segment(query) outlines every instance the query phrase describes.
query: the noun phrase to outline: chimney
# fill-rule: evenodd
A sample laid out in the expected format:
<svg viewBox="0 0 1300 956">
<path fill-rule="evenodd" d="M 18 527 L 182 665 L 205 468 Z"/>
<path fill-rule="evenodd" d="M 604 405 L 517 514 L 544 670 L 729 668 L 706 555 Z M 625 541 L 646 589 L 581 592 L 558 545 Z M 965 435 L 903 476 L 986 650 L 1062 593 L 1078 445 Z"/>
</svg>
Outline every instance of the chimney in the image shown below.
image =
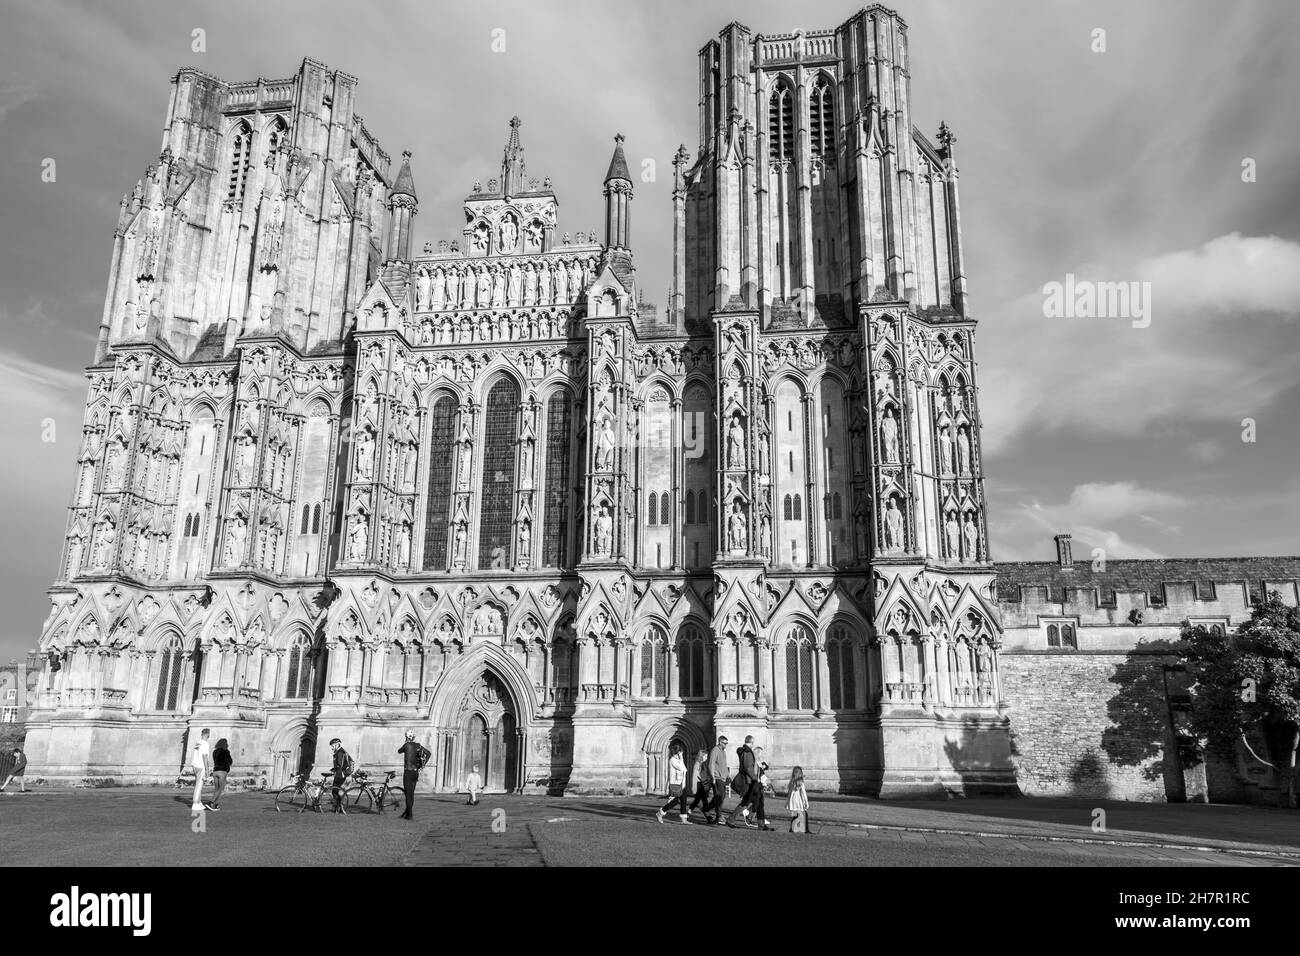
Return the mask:
<svg viewBox="0 0 1300 956">
<path fill-rule="evenodd" d="M 1059 534 L 1054 536 L 1057 552 L 1058 563 L 1061 568 L 1068 569 L 1073 567 L 1071 547 L 1071 534 Z"/>
</svg>

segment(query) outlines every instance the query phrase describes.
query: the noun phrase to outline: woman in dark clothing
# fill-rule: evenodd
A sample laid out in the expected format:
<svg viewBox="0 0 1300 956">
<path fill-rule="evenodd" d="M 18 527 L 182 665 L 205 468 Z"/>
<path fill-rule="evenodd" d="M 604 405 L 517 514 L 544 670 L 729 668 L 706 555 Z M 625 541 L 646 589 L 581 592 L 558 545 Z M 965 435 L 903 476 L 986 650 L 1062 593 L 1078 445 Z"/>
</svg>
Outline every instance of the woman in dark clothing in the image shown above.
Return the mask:
<svg viewBox="0 0 1300 956">
<path fill-rule="evenodd" d="M 214 787 L 214 794 L 209 809 L 216 811 L 220 811 L 219 802 L 226 785 L 227 777 L 232 765 L 232 756 L 230 752 L 227 739 L 221 738 L 217 742 L 212 752 Z"/>
</svg>

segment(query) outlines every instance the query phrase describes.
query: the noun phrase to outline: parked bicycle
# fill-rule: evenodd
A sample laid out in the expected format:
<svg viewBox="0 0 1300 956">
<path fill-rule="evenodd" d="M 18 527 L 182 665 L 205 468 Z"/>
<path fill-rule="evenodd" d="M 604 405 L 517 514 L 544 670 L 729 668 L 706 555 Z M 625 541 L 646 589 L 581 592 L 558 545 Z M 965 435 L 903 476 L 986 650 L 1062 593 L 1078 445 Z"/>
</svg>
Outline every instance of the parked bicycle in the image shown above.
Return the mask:
<svg viewBox="0 0 1300 956">
<path fill-rule="evenodd" d="M 277 812 L 295 811 L 300 813 L 309 810 L 322 813 L 321 800 L 332 791 L 332 771 L 321 772 L 321 778 L 319 782 L 310 779 L 308 773 L 299 773 L 292 776 L 290 784 L 280 789 L 276 795 L 274 805 Z M 347 806 L 345 791 L 340 795 L 345 813 Z"/>
<path fill-rule="evenodd" d="M 346 812 L 356 813 L 376 810 L 381 813 L 386 808 L 397 808 L 403 799 L 401 787 L 394 784 L 395 771 L 386 771 L 384 780 L 378 783 L 372 782 L 368 773 L 360 770 L 353 774 L 353 784 L 343 790 L 342 797 Z"/>
</svg>

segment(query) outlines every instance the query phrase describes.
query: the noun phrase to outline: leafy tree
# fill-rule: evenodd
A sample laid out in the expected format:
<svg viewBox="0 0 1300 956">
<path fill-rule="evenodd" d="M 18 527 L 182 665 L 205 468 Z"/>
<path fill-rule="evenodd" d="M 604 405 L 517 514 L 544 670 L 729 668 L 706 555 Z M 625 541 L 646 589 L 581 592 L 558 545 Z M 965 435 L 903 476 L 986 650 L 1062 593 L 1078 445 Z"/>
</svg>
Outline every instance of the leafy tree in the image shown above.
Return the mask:
<svg viewBox="0 0 1300 956">
<path fill-rule="evenodd" d="M 1195 733 L 1230 748 L 1240 741 L 1254 758 L 1277 770 L 1290 808 L 1297 807 L 1296 781 L 1297 753 L 1300 749 L 1300 608 L 1286 605 L 1275 590 L 1263 600 L 1255 602 L 1250 620 L 1239 626 L 1236 634 L 1222 634 L 1201 626 L 1184 625 L 1178 650 L 1196 681 L 1195 702 L 1190 719 Z M 1263 740 L 1269 759 L 1262 758 L 1251 746 L 1251 736 Z"/>
</svg>

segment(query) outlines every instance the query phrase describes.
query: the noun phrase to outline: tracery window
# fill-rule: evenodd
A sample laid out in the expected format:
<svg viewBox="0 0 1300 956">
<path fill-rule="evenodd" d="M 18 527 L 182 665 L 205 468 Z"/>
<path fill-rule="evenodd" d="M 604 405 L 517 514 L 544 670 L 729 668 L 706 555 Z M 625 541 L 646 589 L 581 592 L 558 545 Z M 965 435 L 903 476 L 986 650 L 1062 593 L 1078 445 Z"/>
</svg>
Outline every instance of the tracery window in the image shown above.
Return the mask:
<svg viewBox="0 0 1300 956">
<path fill-rule="evenodd" d="M 704 682 L 705 643 L 701 631 L 693 625 L 689 625 L 681 632 L 677 650 L 678 696 L 684 698 L 701 698 L 706 696 Z"/>
<path fill-rule="evenodd" d="M 571 408 L 569 397 L 560 391 L 549 399 L 546 437 L 547 445 L 543 559 L 544 567 L 565 567 L 568 559 L 567 546 L 569 539 L 568 524 L 571 424 Z"/>
<path fill-rule="evenodd" d="M 641 664 L 640 697 L 667 697 L 667 643 L 663 630 L 656 625 L 651 625 L 647 630 L 641 644 L 640 662 Z"/>
<path fill-rule="evenodd" d="M 796 625 L 791 630 L 786 640 L 785 654 L 786 676 L 786 705 L 788 709 L 807 710 L 813 709 L 813 654 L 811 634 L 804 625 Z"/>
<path fill-rule="evenodd" d="M 457 402 L 449 395 L 443 394 L 434 402 L 431 412 L 431 427 L 424 556 L 423 567 L 430 570 L 440 570 L 446 568 L 450 515 L 454 429 Z"/>
<path fill-rule="evenodd" d="M 184 664 L 181 643 L 178 638 L 173 638 L 165 648 L 160 657 L 155 706 L 158 711 L 174 711 L 177 707 Z"/>
<path fill-rule="evenodd" d="M 832 710 L 851 709 L 856 706 L 856 679 L 853 651 L 853 643 L 847 628 L 840 626 L 834 627 L 826 646 L 828 670 L 830 706 Z"/>
<path fill-rule="evenodd" d="M 285 697 L 293 700 L 310 697 L 311 662 L 310 653 L 310 643 L 305 635 L 299 634 L 288 652 L 288 664 Z"/>
<path fill-rule="evenodd" d="M 233 131 L 232 147 L 228 183 L 228 200 L 237 202 L 243 199 L 251 162 L 252 146 L 252 129 L 246 121 L 241 121 Z"/>
<path fill-rule="evenodd" d="M 514 499 L 519 403 L 519 389 L 512 379 L 502 378 L 489 390 L 484 413 L 484 446 L 480 503 L 479 538 L 479 569 L 504 568 L 509 565 L 510 531 L 514 516 Z"/>
<path fill-rule="evenodd" d="M 811 92 L 809 105 L 810 111 L 810 142 L 812 153 L 819 157 L 833 157 L 835 148 L 834 93 L 826 75 L 820 75 Z"/>
<path fill-rule="evenodd" d="M 794 157 L 794 147 L 793 95 L 789 86 L 780 81 L 771 94 L 769 106 L 769 157 L 772 162 L 792 162 Z"/>
</svg>

